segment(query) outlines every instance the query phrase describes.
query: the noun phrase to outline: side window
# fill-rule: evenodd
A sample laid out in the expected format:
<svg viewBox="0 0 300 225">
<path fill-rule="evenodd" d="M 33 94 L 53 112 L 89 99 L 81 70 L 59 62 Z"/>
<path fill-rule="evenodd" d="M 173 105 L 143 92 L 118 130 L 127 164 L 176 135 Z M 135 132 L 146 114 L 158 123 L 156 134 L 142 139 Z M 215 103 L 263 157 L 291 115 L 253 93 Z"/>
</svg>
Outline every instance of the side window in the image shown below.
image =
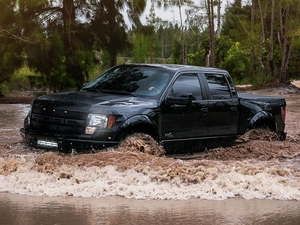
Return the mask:
<svg viewBox="0 0 300 225">
<path fill-rule="evenodd" d="M 184 95 L 188 93 L 192 93 L 194 99 L 198 100 L 202 100 L 202 96 L 201 89 L 199 81 L 197 74 L 183 74 L 178 77 L 173 85 L 173 86 L 169 95 L 174 96 L 180 96 Z"/>
<path fill-rule="evenodd" d="M 231 93 L 228 84 L 227 80 L 223 74 L 210 74 L 206 73 L 205 75 L 210 91 L 212 100 L 226 100 L 231 99 Z"/>
</svg>

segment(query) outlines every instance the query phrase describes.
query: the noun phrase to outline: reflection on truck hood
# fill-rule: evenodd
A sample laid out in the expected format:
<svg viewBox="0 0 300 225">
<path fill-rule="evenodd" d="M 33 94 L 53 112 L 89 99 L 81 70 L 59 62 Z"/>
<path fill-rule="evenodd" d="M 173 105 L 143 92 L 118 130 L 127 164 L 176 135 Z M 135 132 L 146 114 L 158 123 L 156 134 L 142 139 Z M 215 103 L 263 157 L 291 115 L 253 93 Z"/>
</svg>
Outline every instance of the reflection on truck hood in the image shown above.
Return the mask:
<svg viewBox="0 0 300 225">
<path fill-rule="evenodd" d="M 127 106 L 137 106 L 141 105 L 146 104 L 152 105 L 152 101 L 148 101 L 148 99 L 123 95 L 116 95 L 99 93 L 83 92 L 80 91 L 76 92 L 67 92 L 51 94 L 45 95 L 37 98 L 34 102 L 34 107 L 44 107 L 56 109 L 74 110 L 84 112 L 101 110 L 103 113 L 103 108 L 107 108 L 107 106 L 111 107 L 116 108 Z"/>
</svg>

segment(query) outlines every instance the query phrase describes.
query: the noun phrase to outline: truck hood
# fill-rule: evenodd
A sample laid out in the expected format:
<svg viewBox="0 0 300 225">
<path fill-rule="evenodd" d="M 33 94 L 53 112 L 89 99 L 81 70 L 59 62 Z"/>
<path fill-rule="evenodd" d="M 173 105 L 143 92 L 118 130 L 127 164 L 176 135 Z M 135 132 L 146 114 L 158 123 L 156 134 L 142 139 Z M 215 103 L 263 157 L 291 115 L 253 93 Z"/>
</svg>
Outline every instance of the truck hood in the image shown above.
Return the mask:
<svg viewBox="0 0 300 225">
<path fill-rule="evenodd" d="M 154 106 L 156 101 L 151 99 L 151 100 L 144 98 L 127 95 L 123 95 L 107 94 L 90 92 L 80 91 L 75 92 L 67 92 L 51 94 L 46 95 L 36 98 L 33 103 L 33 107 L 42 107 L 53 110 L 66 110 L 82 112 L 89 113 L 110 113 L 117 114 L 120 109 L 122 112 L 127 111 L 129 112 L 135 109 L 142 108 L 138 106 L 145 105 Z"/>
</svg>

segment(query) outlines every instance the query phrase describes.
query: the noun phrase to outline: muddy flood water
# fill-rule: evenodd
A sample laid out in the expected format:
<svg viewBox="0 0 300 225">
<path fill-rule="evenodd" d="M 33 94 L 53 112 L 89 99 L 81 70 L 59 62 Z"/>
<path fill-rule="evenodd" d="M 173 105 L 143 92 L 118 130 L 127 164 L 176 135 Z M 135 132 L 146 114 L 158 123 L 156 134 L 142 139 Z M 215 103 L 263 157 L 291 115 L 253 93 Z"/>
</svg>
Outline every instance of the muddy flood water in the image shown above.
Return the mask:
<svg viewBox="0 0 300 225">
<path fill-rule="evenodd" d="M 264 224 L 300 224 L 300 95 L 285 89 L 275 90 L 264 90 L 263 94 L 284 96 L 287 100 L 286 141 L 280 141 L 273 133 L 262 131 L 252 131 L 240 137 L 234 146 L 227 148 L 220 148 L 188 155 L 162 156 L 155 154 L 159 148 L 154 142 L 151 154 L 134 151 L 132 145 L 143 145 L 143 143 L 132 141 L 114 149 L 86 154 L 72 155 L 33 149 L 24 146 L 18 131 L 29 108 L 29 104 L 0 104 L 0 225 L 54 225 L 67 224 L 78 225 L 115 224 Z"/>
</svg>

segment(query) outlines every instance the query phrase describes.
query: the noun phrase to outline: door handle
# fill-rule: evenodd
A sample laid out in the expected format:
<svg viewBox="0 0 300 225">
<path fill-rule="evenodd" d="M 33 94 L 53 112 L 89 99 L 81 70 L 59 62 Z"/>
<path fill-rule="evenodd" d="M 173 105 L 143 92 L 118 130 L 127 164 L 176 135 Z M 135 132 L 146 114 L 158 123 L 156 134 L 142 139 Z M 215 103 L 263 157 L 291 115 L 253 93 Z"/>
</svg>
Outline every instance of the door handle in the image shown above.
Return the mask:
<svg viewBox="0 0 300 225">
<path fill-rule="evenodd" d="M 238 109 L 237 107 L 231 107 L 231 111 L 233 114 L 237 113 Z"/>
<path fill-rule="evenodd" d="M 208 112 L 208 108 L 201 108 L 201 111 L 205 116 Z"/>
</svg>

